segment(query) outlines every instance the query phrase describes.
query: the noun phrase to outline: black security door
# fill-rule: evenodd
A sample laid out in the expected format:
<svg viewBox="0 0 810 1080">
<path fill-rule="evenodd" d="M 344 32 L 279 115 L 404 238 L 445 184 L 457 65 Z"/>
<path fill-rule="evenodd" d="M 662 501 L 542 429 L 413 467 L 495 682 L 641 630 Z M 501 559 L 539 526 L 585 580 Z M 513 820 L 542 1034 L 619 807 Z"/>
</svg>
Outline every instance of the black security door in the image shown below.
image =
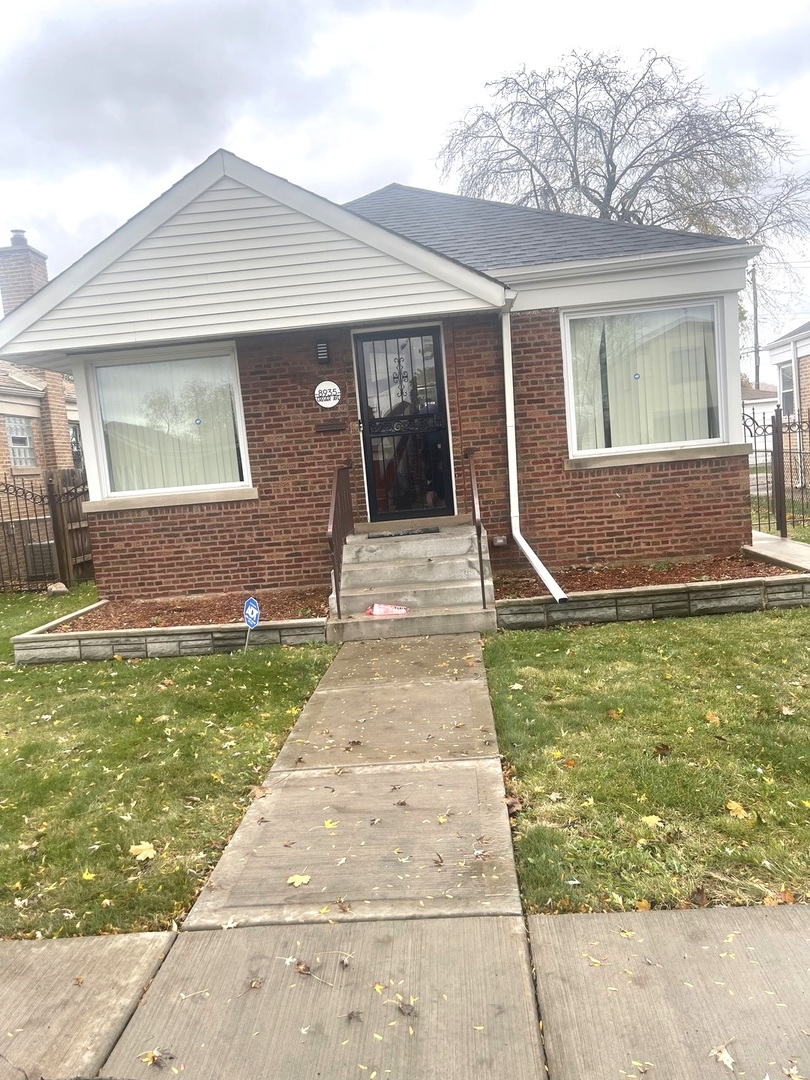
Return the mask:
<svg viewBox="0 0 810 1080">
<path fill-rule="evenodd" d="M 438 329 L 358 335 L 356 341 L 362 436 L 368 494 L 372 520 L 447 515 L 454 513 L 453 489 L 442 359 Z"/>
</svg>

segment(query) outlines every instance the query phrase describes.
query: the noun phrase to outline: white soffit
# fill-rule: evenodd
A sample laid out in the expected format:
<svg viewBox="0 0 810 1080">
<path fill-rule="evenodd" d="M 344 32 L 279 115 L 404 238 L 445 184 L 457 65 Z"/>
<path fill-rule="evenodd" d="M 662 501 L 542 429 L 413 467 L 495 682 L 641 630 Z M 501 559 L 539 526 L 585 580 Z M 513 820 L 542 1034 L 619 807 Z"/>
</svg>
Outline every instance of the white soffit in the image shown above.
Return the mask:
<svg viewBox="0 0 810 1080">
<path fill-rule="evenodd" d="M 500 309 L 506 294 L 502 284 L 434 253 L 224 151 L 218 151 L 0 323 L 0 355 L 34 357 L 38 355 L 290 329 Z"/>
</svg>

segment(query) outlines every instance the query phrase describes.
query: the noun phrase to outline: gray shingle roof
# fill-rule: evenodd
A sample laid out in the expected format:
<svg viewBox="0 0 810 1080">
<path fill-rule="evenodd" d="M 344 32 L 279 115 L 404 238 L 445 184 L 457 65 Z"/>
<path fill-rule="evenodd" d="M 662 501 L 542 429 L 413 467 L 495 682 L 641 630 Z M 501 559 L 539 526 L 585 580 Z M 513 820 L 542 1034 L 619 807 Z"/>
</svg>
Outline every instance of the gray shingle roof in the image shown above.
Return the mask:
<svg viewBox="0 0 810 1080">
<path fill-rule="evenodd" d="M 791 342 L 793 339 L 802 337 L 806 335 L 810 334 L 810 322 L 806 322 L 779 338 L 769 344 L 764 348 L 769 349 L 779 345 Z"/>
<path fill-rule="evenodd" d="M 491 273 L 501 268 L 674 252 L 703 250 L 744 243 L 730 238 L 605 220 L 435 192 L 394 183 L 345 204 L 344 208 L 479 271 Z"/>
</svg>

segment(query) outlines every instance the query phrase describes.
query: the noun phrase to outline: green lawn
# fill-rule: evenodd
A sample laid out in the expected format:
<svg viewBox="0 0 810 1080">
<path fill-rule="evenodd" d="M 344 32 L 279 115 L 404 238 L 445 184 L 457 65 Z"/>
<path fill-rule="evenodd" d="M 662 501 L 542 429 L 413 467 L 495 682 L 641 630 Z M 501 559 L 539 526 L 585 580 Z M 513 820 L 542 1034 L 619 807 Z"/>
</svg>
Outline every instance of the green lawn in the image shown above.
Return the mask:
<svg viewBox="0 0 810 1080">
<path fill-rule="evenodd" d="M 604 910 L 723 903 L 776 903 L 807 898 L 810 879 L 810 610 L 781 612 L 501 634 L 489 638 L 485 653 L 499 738 L 511 789 L 523 805 L 516 818 L 515 838 L 519 877 L 528 911 Z"/>
<path fill-rule="evenodd" d="M 0 936 L 50 936 L 164 929 L 183 917 L 242 816 L 253 786 L 261 783 L 289 729 L 335 652 L 317 645 L 192 658 L 12 667 L 6 638 L 93 600 L 92 590 L 86 588 L 66 599 L 49 600 L 34 596 L 0 596 L 0 632 L 5 650 L 0 678 Z"/>
<path fill-rule="evenodd" d="M 774 512 L 772 506 L 767 498 L 763 496 L 752 496 L 751 502 L 752 508 L 752 523 L 755 530 L 779 535 Z M 791 517 L 790 508 L 790 503 L 788 503 L 787 535 L 789 539 L 810 543 L 810 524 L 794 523 Z"/>
</svg>

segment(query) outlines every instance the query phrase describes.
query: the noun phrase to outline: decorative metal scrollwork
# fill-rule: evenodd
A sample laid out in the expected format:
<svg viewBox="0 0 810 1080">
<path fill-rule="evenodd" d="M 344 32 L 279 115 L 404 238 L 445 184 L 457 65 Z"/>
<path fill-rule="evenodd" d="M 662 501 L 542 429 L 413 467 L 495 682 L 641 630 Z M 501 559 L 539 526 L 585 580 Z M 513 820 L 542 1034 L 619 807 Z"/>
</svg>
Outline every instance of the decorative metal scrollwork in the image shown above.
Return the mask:
<svg viewBox="0 0 810 1080">
<path fill-rule="evenodd" d="M 390 378 L 397 387 L 397 392 L 401 401 L 405 400 L 407 392 L 406 388 L 410 386 L 411 377 L 405 367 L 405 359 L 399 354 L 395 359 L 395 367 Z"/>
<path fill-rule="evenodd" d="M 444 430 L 444 426 L 436 415 L 430 414 L 404 417 L 390 418 L 376 418 L 370 421 L 368 431 L 373 435 L 421 434 Z"/>
</svg>

